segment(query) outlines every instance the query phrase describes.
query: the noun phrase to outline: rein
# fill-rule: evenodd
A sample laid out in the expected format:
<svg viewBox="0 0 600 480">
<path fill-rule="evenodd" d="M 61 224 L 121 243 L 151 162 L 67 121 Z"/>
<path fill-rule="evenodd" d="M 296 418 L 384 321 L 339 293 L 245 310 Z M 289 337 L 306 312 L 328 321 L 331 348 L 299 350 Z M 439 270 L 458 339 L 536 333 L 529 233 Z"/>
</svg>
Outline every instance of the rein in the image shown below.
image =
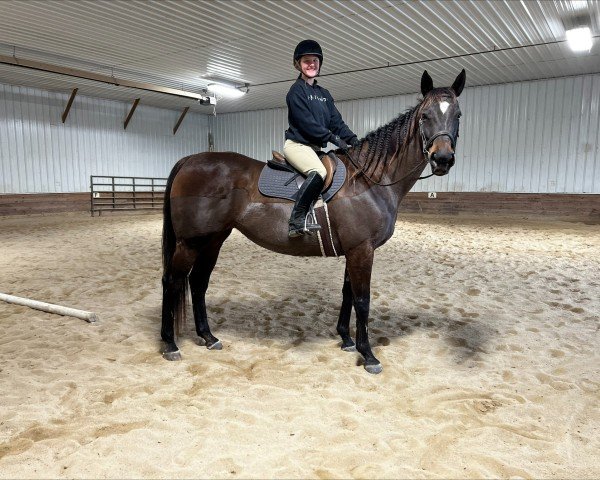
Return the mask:
<svg viewBox="0 0 600 480">
<path fill-rule="evenodd" d="M 431 174 L 424 176 L 418 178 L 417 180 L 421 180 L 429 178 L 433 176 L 434 174 L 435 173 L 431 173 Z"/>
<path fill-rule="evenodd" d="M 428 150 L 433 144 L 433 143 L 438 137 L 445 136 L 449 137 L 453 151 L 455 148 L 455 139 L 449 131 L 443 130 L 436 133 L 428 140 L 423 131 L 423 119 L 419 118 L 419 131 L 421 136 L 423 147 L 422 151 L 425 157 L 425 161 L 429 163 L 429 155 Z M 379 186 L 391 186 L 403 180 L 409 176 L 421 166 L 419 164 L 404 176 L 399 179 L 389 183 L 381 183 L 371 178 L 364 170 L 364 165 L 360 166 L 354 159 L 348 149 L 344 150 L 353 165 L 360 173 L 372 183 Z M 420 177 L 416 180 L 421 180 L 429 178 L 435 174 L 433 172 L 429 175 Z"/>
<path fill-rule="evenodd" d="M 414 168 L 404 176 L 399 179 L 389 183 L 382 183 L 373 179 L 364 171 L 364 167 L 357 164 L 352 156 L 348 150 L 344 151 L 348 157 L 355 168 L 360 171 L 360 173 L 372 183 L 376 185 L 385 187 L 393 185 L 405 179 L 416 170 L 421 166 L 418 163 L 415 168 Z"/>
</svg>

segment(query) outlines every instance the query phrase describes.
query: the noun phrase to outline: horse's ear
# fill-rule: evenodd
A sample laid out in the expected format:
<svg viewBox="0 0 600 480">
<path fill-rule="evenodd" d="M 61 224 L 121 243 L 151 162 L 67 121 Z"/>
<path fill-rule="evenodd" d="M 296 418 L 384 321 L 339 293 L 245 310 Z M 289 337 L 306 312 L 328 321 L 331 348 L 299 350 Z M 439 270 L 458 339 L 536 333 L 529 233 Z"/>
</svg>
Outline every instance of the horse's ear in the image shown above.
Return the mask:
<svg viewBox="0 0 600 480">
<path fill-rule="evenodd" d="M 455 93 L 457 98 L 461 93 L 464 87 L 466 78 L 466 73 L 464 69 L 463 69 L 459 75 L 457 77 L 452 85 L 452 89 Z"/>
<path fill-rule="evenodd" d="M 421 81 L 421 92 L 424 97 L 433 89 L 433 81 L 432 79 L 426 70 L 425 70 L 422 76 Z"/>
</svg>

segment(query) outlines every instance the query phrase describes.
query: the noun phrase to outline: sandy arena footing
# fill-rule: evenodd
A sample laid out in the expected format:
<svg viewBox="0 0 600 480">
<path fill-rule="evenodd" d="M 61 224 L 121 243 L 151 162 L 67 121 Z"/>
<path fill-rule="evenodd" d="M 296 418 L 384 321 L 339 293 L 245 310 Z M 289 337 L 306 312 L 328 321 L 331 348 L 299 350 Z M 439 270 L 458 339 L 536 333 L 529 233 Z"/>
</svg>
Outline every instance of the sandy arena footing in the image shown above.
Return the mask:
<svg viewBox="0 0 600 480">
<path fill-rule="evenodd" d="M 600 226 L 545 220 L 419 216 L 400 216 L 394 237 L 376 252 L 372 286 L 370 340 L 385 369 L 381 375 L 369 375 L 360 365 L 360 354 L 341 351 L 335 327 L 341 300 L 344 259 L 297 258 L 268 253 L 235 231 L 224 246 L 207 295 L 210 327 L 223 344 L 222 351 L 207 351 L 195 337 L 191 315 L 179 343 L 184 360 L 168 363 L 160 355 L 161 260 L 160 253 L 161 215 L 90 217 L 79 215 L 0 218 L 0 292 L 95 312 L 100 320 L 95 324 L 0 302 L 0 377 L 2 388 L 0 416 L 0 478 L 600 478 L 600 321 Z"/>
</svg>

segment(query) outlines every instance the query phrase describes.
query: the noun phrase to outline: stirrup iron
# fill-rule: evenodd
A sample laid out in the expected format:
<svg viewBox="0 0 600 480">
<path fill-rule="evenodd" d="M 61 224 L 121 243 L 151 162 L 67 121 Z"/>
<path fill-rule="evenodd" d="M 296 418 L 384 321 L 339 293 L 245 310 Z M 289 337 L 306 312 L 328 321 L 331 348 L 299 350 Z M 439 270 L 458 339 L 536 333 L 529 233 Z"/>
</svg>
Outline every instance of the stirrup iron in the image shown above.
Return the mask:
<svg viewBox="0 0 600 480">
<path fill-rule="evenodd" d="M 304 225 L 303 233 L 306 234 L 311 235 L 315 232 L 321 230 L 321 225 L 317 223 L 314 207 L 311 207 L 305 218 Z"/>
</svg>

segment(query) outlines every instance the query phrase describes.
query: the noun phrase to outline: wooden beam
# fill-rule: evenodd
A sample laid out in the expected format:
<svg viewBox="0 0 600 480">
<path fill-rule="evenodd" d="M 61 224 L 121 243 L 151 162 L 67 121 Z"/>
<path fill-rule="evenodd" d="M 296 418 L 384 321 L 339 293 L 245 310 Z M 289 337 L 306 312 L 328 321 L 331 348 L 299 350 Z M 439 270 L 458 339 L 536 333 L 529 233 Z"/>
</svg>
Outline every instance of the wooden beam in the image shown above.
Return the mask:
<svg viewBox="0 0 600 480">
<path fill-rule="evenodd" d="M 64 124 L 68 116 L 69 112 L 71 108 L 76 95 L 78 91 L 78 88 L 74 88 L 72 91 L 70 98 L 62 115 L 62 123 Z"/>
<path fill-rule="evenodd" d="M 136 98 L 138 99 L 135 99 L 127 117 L 125 120 L 124 125 L 124 129 L 126 129 L 135 111 L 140 100 L 140 98 Z"/>
<path fill-rule="evenodd" d="M 190 108 L 186 106 L 183 111 L 176 124 L 173 129 L 173 135 L 175 135 L 178 129 L 186 115 L 189 109 Z"/>
<path fill-rule="evenodd" d="M 203 95 L 181 90 L 164 87 L 146 83 L 120 79 L 113 76 L 99 74 L 76 69 L 59 66 L 36 61 L 28 60 L 6 55 L 0 55 L 0 64 L 7 64 L 15 66 L 65 75 L 73 77 L 82 78 L 110 84 L 117 86 L 121 86 L 139 89 L 147 91 L 162 93 L 200 101 L 204 101 L 207 97 Z"/>
</svg>

